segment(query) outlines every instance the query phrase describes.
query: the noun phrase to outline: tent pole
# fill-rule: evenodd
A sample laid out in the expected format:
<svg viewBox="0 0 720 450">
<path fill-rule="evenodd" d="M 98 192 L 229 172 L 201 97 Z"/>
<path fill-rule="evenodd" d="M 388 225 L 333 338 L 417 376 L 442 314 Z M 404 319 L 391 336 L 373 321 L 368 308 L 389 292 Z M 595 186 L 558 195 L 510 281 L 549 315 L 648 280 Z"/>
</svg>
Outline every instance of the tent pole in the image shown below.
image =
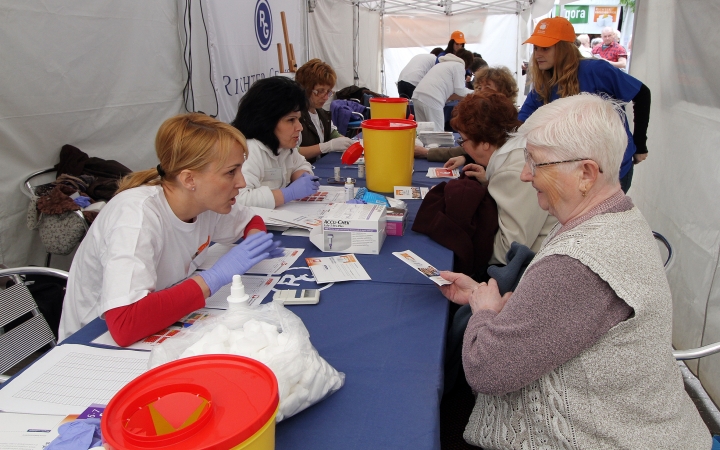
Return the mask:
<svg viewBox="0 0 720 450">
<path fill-rule="evenodd" d="M 380 56 L 380 69 L 382 94 L 386 95 L 387 94 L 385 74 L 384 45 L 384 37 L 385 31 L 384 24 L 384 20 L 385 0 L 381 0 L 380 5 L 380 25 L 381 29 Z"/>
<path fill-rule="evenodd" d="M 353 84 L 358 87 L 359 81 L 358 67 L 359 65 L 359 44 L 358 40 L 359 36 L 359 11 L 360 7 L 359 1 L 352 1 L 353 9 Z"/>
</svg>

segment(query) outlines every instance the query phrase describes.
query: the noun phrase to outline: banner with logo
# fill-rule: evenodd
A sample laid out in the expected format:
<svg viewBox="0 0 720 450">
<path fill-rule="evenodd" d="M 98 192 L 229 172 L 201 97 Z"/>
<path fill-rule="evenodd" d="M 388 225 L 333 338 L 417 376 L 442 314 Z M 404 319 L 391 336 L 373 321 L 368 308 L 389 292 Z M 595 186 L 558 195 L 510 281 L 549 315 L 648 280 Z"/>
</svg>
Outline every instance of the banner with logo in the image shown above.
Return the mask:
<svg viewBox="0 0 720 450">
<path fill-rule="evenodd" d="M 218 119 L 229 122 L 233 120 L 237 111 L 238 102 L 249 88 L 256 80 L 281 74 L 277 45 L 281 44 L 284 73 L 289 71 L 287 52 L 281 17 L 281 11 L 285 13 L 289 41 L 293 47 L 298 68 L 305 60 L 304 2 L 285 0 L 212 0 L 207 2 L 208 37 L 212 76 L 219 103 Z"/>
<path fill-rule="evenodd" d="M 573 25 L 576 33 L 595 34 L 600 34 L 604 27 L 618 28 L 620 16 L 620 6 L 614 5 L 601 6 L 589 4 L 576 4 L 556 5 L 555 10 L 555 15 L 567 18 Z M 608 1 L 608 3 L 618 3 L 612 1 Z"/>
</svg>

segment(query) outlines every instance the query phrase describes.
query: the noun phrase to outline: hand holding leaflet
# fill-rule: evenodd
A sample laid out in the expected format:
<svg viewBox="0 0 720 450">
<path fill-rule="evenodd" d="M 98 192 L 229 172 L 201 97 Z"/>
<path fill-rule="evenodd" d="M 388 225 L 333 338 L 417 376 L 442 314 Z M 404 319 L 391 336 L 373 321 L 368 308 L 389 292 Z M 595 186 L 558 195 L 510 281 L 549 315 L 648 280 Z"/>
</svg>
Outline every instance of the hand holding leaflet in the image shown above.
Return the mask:
<svg viewBox="0 0 720 450">
<path fill-rule="evenodd" d="M 200 272 L 199 274 L 207 284 L 211 291 L 211 295 L 215 293 L 222 287 L 230 283 L 234 274 L 243 274 L 254 265 L 272 255 L 282 255 L 282 250 L 279 241 L 272 241 L 273 235 L 266 233 L 256 233 L 246 238 L 241 244 L 234 247 L 217 261 L 210 269 Z"/>
<path fill-rule="evenodd" d="M 286 187 L 280 189 L 286 203 L 291 201 L 300 199 L 311 195 L 319 189 L 320 184 L 318 178 L 306 172 L 299 178 Z"/>
</svg>

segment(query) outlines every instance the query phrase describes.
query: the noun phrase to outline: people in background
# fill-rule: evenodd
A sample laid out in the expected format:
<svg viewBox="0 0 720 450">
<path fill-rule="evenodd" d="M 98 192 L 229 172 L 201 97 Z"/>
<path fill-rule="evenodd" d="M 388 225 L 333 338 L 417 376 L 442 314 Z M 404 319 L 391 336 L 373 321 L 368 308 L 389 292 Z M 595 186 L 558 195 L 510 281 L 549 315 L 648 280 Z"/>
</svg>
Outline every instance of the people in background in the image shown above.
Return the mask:
<svg viewBox="0 0 720 450">
<path fill-rule="evenodd" d="M 626 120 L 625 128 L 628 139 L 626 152 L 619 173 L 622 188 L 625 193 L 630 188 L 633 174 L 633 165 L 643 161 L 647 155 L 647 131 L 650 109 L 650 91 L 643 83 L 611 65 L 596 59 L 583 59 L 574 44 L 575 36 L 572 24 L 566 18 L 556 17 L 540 20 L 532 35 L 525 43 L 534 44 L 534 49 L 530 69 L 533 81 L 533 88 L 527 97 L 519 113 L 519 119 L 524 122 L 538 108 L 559 98 L 575 95 L 581 92 L 604 94 L 626 102 L 632 101 L 634 109 L 634 132 L 631 134 Z"/>
<path fill-rule="evenodd" d="M 640 212 L 622 191 L 617 176 L 627 143 L 621 108 L 615 103 L 590 93 L 563 98 L 539 108 L 519 129 L 515 137 L 527 140 L 522 180 L 534 187 L 540 207 L 559 219 L 513 291 L 501 295 L 496 280 L 481 284 L 462 274 L 441 271 L 441 276 L 453 283 L 439 288 L 453 303 L 469 304 L 472 312 L 463 340 L 462 359 L 466 378 L 477 398 L 463 437 L 468 443 L 484 448 L 530 448 L 535 441 L 549 448 L 711 448 L 711 436 L 686 391 L 671 348 L 672 306 L 670 289 L 652 231 Z"/>
<path fill-rule="evenodd" d="M 299 153 L 305 157 L 311 163 L 329 152 L 344 152 L 354 141 L 340 134 L 331 120 L 330 113 L 323 109 L 323 105 L 332 97 L 337 75 L 330 66 L 319 59 L 315 58 L 302 65 L 295 74 L 295 80 L 305 91 L 307 99 L 307 109 L 301 111 L 300 122 L 303 126 L 299 148 Z"/>
<path fill-rule="evenodd" d="M 610 27 L 606 27 L 602 29 L 601 38 L 603 43 L 592 48 L 592 54 L 597 58 L 605 60 L 618 69 L 622 69 L 626 68 L 627 62 L 627 50 L 618 43 L 619 39 L 615 33 L 614 29 Z"/>
<path fill-rule="evenodd" d="M 575 39 L 575 47 L 577 47 L 581 54 L 583 58 L 591 58 L 593 57 L 592 50 L 589 45 L 585 46 L 580 38 L 580 36 L 584 36 L 587 38 L 587 34 L 581 34 L 581 35 L 576 38 L 578 39 Z M 590 41 L 588 39 L 588 45 Z"/>
<path fill-rule="evenodd" d="M 259 80 L 254 83 L 241 99 L 238 111 L 232 125 L 239 129 L 248 139 L 247 143 L 250 154 L 242 169 L 246 184 L 237 197 L 240 204 L 271 209 L 288 202 L 306 197 L 317 191 L 319 187 L 319 180 L 313 176 L 311 164 L 297 150 L 303 126 L 300 120 L 302 111 L 306 109 L 307 99 L 304 89 L 296 82 L 286 77 L 278 76 Z"/>
<path fill-rule="evenodd" d="M 466 72 L 466 87 L 469 89 L 474 89 L 474 74 L 480 69 L 488 66 L 487 62 L 477 53 L 473 53 L 473 61 L 472 63 Z"/>
<path fill-rule="evenodd" d="M 492 67 L 486 66 L 476 71 L 474 77 L 474 86 L 475 92 L 485 92 L 489 90 L 495 91 L 505 95 L 514 105 L 517 99 L 518 91 L 517 83 L 513 75 L 507 67 L 501 66 Z M 448 147 L 426 148 L 417 144 L 414 151 L 416 158 L 425 158 L 430 161 L 441 162 L 449 162 L 445 167 L 454 168 L 458 168 L 466 163 L 466 153 L 462 146 Z"/>
<path fill-rule="evenodd" d="M 465 87 L 465 70 L 470 67 L 473 61 L 472 53 L 460 48 L 458 55 L 448 54 L 440 57 L 440 63 L 433 66 L 418 84 L 412 96 L 416 120 L 426 122 L 433 122 L 435 131 L 444 131 L 444 114 L 443 109 L 446 101 L 459 100 L 473 91 Z"/>
<path fill-rule="evenodd" d="M 449 54 L 453 54 L 457 55 L 460 50 L 464 50 L 466 41 L 463 32 L 457 30 L 452 33 L 447 46 L 442 52 L 437 55 L 437 63 L 440 57 Z"/>
<path fill-rule="evenodd" d="M 159 163 L 156 168 L 134 173 L 122 180 L 118 192 L 99 214 L 79 247 L 71 265 L 58 337 L 63 340 L 97 317 L 104 317 L 112 337 L 120 346 L 127 346 L 171 325 L 184 316 L 205 306 L 205 299 L 230 282 L 234 274 L 242 274 L 258 262 L 268 257 L 281 256 L 282 250 L 267 232 L 262 219 L 247 208 L 236 204 L 235 196 L 245 185 L 241 168 L 247 157 L 245 137 L 233 127 L 203 114 L 191 113 L 170 118 L 163 123 L 157 134 L 155 145 Z M 193 275 L 205 259 L 211 242 L 231 244 L 242 238 L 246 239 L 221 258 L 209 269 Z"/>
<path fill-rule="evenodd" d="M 590 40 L 588 34 L 581 34 L 577 36 L 577 41 L 579 41 L 579 45 L 578 47 L 582 56 L 586 58 L 590 58 L 593 57 L 592 52 L 592 48 L 590 45 Z"/>
<path fill-rule="evenodd" d="M 413 56 L 405 67 L 401 71 L 397 82 L 398 93 L 400 97 L 411 98 L 415 89 L 418 84 L 427 73 L 436 63 L 436 57 L 433 53 L 427 54 L 424 53 Z"/>
<path fill-rule="evenodd" d="M 591 48 L 595 48 L 598 45 L 602 44 L 602 38 L 598 37 L 591 39 L 591 45 L 590 43 Z"/>
</svg>

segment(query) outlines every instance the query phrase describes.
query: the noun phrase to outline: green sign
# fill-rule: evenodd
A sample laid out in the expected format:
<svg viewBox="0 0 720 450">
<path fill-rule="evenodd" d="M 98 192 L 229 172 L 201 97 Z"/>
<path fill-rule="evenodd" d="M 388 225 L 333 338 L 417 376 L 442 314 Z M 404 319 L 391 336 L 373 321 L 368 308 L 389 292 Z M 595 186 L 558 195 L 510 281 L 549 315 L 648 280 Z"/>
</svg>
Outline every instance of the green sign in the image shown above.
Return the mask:
<svg viewBox="0 0 720 450">
<path fill-rule="evenodd" d="M 564 5 L 564 17 L 574 24 L 584 24 L 588 23 L 589 15 L 589 5 Z"/>
</svg>

